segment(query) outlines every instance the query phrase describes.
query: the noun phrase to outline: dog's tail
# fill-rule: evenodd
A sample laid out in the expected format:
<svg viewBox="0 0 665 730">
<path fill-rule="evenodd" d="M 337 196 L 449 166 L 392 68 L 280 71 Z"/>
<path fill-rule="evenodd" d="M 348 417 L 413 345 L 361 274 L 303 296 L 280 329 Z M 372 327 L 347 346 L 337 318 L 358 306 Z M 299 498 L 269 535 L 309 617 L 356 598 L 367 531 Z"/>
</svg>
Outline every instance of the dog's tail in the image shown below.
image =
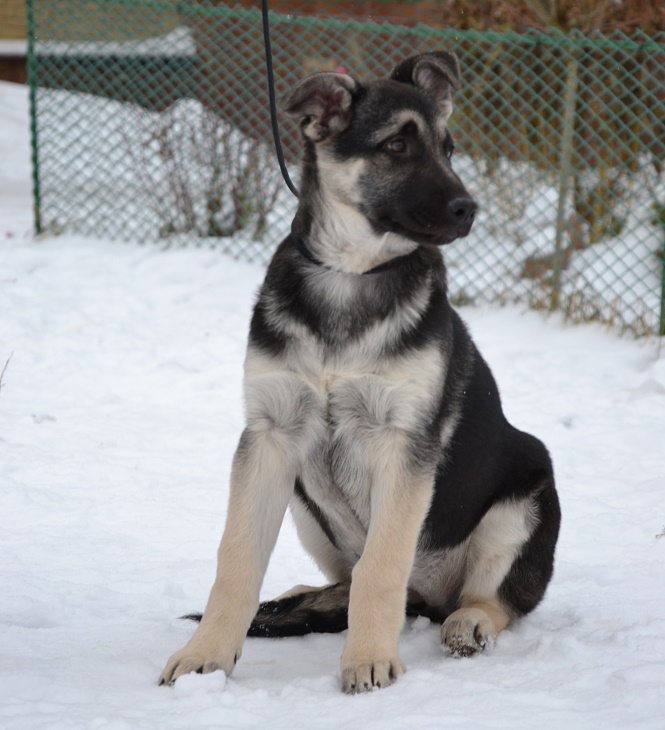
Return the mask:
<svg viewBox="0 0 665 730">
<path fill-rule="evenodd" d="M 288 595 L 274 600 L 261 603 L 248 632 L 248 637 L 265 637 L 269 638 L 293 636 L 300 636 L 310 633 L 338 633 L 347 629 L 348 625 L 349 583 L 339 583 L 318 589 Z M 198 621 L 202 619 L 202 614 L 190 614 L 181 618 Z"/>
</svg>

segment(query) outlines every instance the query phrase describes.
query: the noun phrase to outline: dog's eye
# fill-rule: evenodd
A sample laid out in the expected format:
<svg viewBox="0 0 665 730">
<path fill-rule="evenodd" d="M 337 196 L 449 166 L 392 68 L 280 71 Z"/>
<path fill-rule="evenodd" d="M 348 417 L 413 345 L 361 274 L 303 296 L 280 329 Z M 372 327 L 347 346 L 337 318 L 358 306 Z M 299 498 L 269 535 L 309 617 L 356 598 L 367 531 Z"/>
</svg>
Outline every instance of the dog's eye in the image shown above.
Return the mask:
<svg viewBox="0 0 665 730">
<path fill-rule="evenodd" d="M 401 137 L 396 137 L 390 139 L 383 143 L 383 149 L 391 154 L 396 155 L 405 155 L 408 151 L 408 146 L 406 141 Z"/>
<path fill-rule="evenodd" d="M 455 149 L 454 143 L 450 140 L 446 140 L 444 143 L 444 154 L 449 161 L 452 157 Z"/>
</svg>

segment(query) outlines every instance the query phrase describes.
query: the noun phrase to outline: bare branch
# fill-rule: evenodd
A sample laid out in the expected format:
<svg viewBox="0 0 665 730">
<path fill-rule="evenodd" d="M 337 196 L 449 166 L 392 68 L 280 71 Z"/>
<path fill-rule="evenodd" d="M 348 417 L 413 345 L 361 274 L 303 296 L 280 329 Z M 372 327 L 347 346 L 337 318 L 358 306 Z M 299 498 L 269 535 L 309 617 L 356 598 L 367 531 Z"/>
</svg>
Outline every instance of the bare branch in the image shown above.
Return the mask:
<svg viewBox="0 0 665 730">
<path fill-rule="evenodd" d="M 1 392 L 3 385 L 3 378 L 9 364 L 13 356 L 14 352 L 12 351 L 7 360 L 1 372 L 0 373 L 0 392 Z"/>
</svg>

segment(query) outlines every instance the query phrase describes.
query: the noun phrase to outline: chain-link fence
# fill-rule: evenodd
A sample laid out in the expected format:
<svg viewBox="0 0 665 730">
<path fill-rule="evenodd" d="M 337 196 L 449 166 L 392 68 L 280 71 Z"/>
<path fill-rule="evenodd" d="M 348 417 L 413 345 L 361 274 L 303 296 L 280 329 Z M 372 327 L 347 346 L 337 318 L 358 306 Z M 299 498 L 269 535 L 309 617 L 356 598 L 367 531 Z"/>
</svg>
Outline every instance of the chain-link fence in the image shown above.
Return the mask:
<svg viewBox="0 0 665 730">
<path fill-rule="evenodd" d="M 665 333 L 665 37 L 495 33 L 411 27 L 327 18 L 271 14 L 277 93 L 283 93 L 307 73 L 342 68 L 360 79 L 386 75 L 399 60 L 416 53 L 445 47 L 458 53 L 464 82 L 451 123 L 457 146 L 455 166 L 482 210 L 470 236 L 446 248 L 451 296 L 458 301 L 528 301 L 533 307 L 562 310 L 573 320 L 600 320 L 640 334 Z M 264 262 L 287 232 L 297 203 L 280 179 L 271 144 L 260 11 L 206 0 L 173 2 L 146 0 L 28 0 L 28 7 L 37 231 L 68 231 L 114 238 L 213 245 L 238 257 Z M 294 179 L 299 147 L 297 131 L 282 119 L 283 141 Z"/>
</svg>

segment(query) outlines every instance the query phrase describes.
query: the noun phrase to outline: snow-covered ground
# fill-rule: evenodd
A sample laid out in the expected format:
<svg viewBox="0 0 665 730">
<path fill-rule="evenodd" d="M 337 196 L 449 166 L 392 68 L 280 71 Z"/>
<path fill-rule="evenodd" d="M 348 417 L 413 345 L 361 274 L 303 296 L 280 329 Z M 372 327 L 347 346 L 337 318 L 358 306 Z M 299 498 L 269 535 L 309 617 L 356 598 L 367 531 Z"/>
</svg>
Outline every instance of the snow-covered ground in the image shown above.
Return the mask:
<svg viewBox="0 0 665 730">
<path fill-rule="evenodd" d="M 400 650 L 409 670 L 393 687 L 356 698 L 340 694 L 338 666 L 344 635 L 248 641 L 234 675 L 183 676 L 172 689 L 155 684 L 166 659 L 194 630 L 177 616 L 203 607 L 214 573 L 215 553 L 225 514 L 229 465 L 242 424 L 241 371 L 247 323 L 262 268 L 236 262 L 206 248 L 171 249 L 68 236 L 37 241 L 31 238 L 27 98 L 26 89 L 0 83 L 0 371 L 6 365 L 0 395 L 0 727 L 8 729 L 163 730 L 173 728 L 540 728 L 663 729 L 665 722 L 665 360 L 657 340 L 621 339 L 597 326 L 570 327 L 519 308 L 469 308 L 461 311 L 498 379 L 509 419 L 546 441 L 554 458 L 564 516 L 555 577 L 544 601 L 534 613 L 506 630 L 490 653 L 461 661 L 445 656 L 438 643 L 438 628 L 422 617 L 405 625 Z M 322 578 L 298 544 L 291 522 L 285 524 L 261 594 L 268 599 L 296 583 L 316 583 Z"/>
</svg>

